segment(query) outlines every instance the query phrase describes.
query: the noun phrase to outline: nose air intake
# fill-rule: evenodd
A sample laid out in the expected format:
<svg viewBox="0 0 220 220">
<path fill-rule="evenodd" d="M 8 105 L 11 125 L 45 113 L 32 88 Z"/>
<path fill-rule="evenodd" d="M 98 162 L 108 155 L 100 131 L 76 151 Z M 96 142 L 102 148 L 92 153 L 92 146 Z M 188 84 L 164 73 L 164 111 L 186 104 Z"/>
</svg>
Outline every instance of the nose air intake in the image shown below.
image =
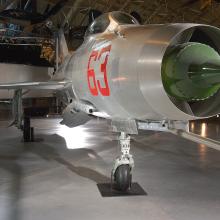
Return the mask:
<svg viewBox="0 0 220 220">
<path fill-rule="evenodd" d="M 220 88 L 220 57 L 218 53 L 211 47 L 205 44 L 198 43 L 194 42 L 188 42 L 174 47 L 169 50 L 166 54 L 163 60 L 162 69 L 162 79 L 164 87 L 168 95 L 177 99 L 178 100 L 190 102 L 195 101 L 199 101 L 207 99 L 217 93 Z"/>
</svg>

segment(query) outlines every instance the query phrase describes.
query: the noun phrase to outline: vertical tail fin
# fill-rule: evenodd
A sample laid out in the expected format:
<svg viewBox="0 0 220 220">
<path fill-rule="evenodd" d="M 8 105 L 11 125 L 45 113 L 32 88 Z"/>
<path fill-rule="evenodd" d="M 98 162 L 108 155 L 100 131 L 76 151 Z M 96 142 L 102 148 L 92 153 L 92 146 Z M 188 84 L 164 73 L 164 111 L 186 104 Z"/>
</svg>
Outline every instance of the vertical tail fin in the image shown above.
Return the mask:
<svg viewBox="0 0 220 220">
<path fill-rule="evenodd" d="M 53 79 L 55 80 L 62 79 L 66 77 L 66 73 L 64 72 L 65 66 L 66 63 L 70 56 L 69 57 L 69 52 L 66 40 L 64 34 L 63 30 L 61 29 L 60 29 L 57 34 L 56 47 L 56 63 L 55 70 L 53 74 Z"/>
<path fill-rule="evenodd" d="M 69 52 L 66 40 L 64 35 L 63 30 L 60 30 L 58 33 L 58 54 L 61 59 L 61 63 L 69 53 Z"/>
</svg>

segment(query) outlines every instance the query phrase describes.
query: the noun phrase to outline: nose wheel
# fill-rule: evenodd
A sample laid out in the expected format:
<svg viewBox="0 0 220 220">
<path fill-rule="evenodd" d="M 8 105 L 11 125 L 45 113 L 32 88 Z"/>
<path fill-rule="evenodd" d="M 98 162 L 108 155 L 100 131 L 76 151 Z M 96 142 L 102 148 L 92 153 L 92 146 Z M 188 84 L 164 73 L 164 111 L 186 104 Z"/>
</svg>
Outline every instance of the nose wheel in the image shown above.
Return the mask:
<svg viewBox="0 0 220 220">
<path fill-rule="evenodd" d="M 119 138 L 119 141 L 121 149 L 121 154 L 120 156 L 116 158 L 112 172 L 112 176 L 114 181 L 113 185 L 115 189 L 121 191 L 125 192 L 127 191 L 131 188 L 132 180 L 132 170 L 134 166 L 134 161 L 132 156 L 130 153 L 130 136 L 123 132 L 121 132 L 121 134 Z"/>
<path fill-rule="evenodd" d="M 130 166 L 126 164 L 127 165 L 120 165 L 116 170 L 114 176 L 115 187 L 117 190 L 125 192 L 126 191 L 130 189 L 131 188 L 132 178 L 131 172 L 131 168 Z"/>
</svg>

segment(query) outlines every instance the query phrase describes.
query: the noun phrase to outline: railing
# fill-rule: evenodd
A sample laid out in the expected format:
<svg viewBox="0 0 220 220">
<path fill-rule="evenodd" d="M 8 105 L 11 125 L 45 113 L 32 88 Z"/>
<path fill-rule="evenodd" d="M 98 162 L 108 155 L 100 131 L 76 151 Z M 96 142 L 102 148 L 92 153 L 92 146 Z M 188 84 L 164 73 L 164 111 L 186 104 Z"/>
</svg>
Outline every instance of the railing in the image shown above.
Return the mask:
<svg viewBox="0 0 220 220">
<path fill-rule="evenodd" d="M 5 29 L 0 28 L 0 44 L 8 44 L 31 45 L 42 45 L 42 43 L 46 44 L 44 43 L 50 44 L 55 46 L 55 42 L 56 42 L 55 38 L 44 37 L 35 35 L 31 33 L 25 33 L 21 31 Z M 9 32 L 12 32 L 17 34 L 9 34 Z M 26 36 L 18 36 L 22 34 L 21 33 Z"/>
</svg>

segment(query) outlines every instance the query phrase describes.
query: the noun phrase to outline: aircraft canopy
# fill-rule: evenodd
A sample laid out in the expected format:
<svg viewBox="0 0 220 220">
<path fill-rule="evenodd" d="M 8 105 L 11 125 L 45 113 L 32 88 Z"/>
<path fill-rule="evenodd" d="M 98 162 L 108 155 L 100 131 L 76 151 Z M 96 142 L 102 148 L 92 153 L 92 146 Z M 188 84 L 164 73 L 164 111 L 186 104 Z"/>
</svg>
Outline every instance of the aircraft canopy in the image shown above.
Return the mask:
<svg viewBox="0 0 220 220">
<path fill-rule="evenodd" d="M 95 34 L 102 33 L 106 31 L 112 27 L 119 25 L 128 24 L 139 24 L 137 20 L 130 15 L 126 13 L 118 11 L 116 11 L 112 12 L 103 14 L 94 20 L 88 28 L 86 32 L 85 36 L 87 36 Z"/>
</svg>

